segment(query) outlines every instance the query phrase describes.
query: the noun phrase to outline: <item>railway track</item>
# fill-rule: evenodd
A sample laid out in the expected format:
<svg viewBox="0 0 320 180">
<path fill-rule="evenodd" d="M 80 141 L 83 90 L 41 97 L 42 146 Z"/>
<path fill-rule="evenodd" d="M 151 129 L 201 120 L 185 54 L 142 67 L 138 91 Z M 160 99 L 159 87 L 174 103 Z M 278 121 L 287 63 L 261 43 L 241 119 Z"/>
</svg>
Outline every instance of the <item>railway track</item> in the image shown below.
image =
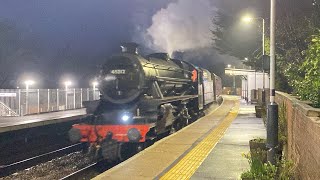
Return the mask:
<svg viewBox="0 0 320 180">
<path fill-rule="evenodd" d="M 88 176 L 88 173 L 90 173 L 96 169 L 99 163 L 100 162 L 96 162 L 96 163 L 91 164 L 77 171 L 62 178 L 59 180 L 75 179 L 75 180 L 78 179 L 82 179 Z"/>
<path fill-rule="evenodd" d="M 22 170 L 50 160 L 57 157 L 65 155 L 69 153 L 70 153 L 81 150 L 83 146 L 83 144 L 82 143 L 78 143 L 63 148 L 39 155 L 29 158 L 13 163 L 5 165 L 1 165 L 0 168 L 0 177 L 2 177 L 7 176 L 20 170 Z"/>
<path fill-rule="evenodd" d="M 111 163 L 105 160 L 102 160 L 102 159 L 87 166 L 62 178 L 59 180 L 74 180 L 83 179 L 83 180 L 87 179 L 91 179 L 96 176 L 105 171 L 113 167 L 122 162 L 122 161 L 115 162 Z"/>
</svg>

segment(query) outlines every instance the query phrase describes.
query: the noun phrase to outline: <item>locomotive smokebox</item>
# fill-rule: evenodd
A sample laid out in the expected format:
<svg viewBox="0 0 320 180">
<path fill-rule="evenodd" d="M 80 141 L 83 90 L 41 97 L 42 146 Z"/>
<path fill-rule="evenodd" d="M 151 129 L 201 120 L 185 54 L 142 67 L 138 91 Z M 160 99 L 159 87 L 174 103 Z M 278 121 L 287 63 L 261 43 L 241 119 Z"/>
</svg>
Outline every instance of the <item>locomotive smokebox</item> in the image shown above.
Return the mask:
<svg viewBox="0 0 320 180">
<path fill-rule="evenodd" d="M 138 46 L 140 46 L 136 43 L 131 42 L 129 43 L 124 43 L 121 45 L 122 51 L 123 53 L 138 54 Z"/>
<path fill-rule="evenodd" d="M 112 56 L 106 61 L 100 74 L 99 81 L 99 89 L 102 95 L 102 99 L 115 104 L 125 104 L 130 103 L 137 99 L 142 93 L 145 86 L 145 76 L 141 62 L 142 56 L 137 55 L 138 51 L 138 44 L 134 43 L 125 43 L 121 46 L 122 48 L 122 53 Z"/>
</svg>

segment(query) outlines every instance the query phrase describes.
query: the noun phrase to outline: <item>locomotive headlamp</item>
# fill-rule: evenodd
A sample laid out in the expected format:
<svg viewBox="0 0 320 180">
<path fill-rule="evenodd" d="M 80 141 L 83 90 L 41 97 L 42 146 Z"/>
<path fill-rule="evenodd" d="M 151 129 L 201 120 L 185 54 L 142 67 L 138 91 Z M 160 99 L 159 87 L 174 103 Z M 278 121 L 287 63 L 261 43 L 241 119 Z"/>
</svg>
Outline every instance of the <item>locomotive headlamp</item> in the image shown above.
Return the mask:
<svg viewBox="0 0 320 180">
<path fill-rule="evenodd" d="M 124 122 L 126 123 L 132 120 L 133 117 L 131 113 L 129 112 L 122 112 L 120 115 L 120 119 Z"/>
<path fill-rule="evenodd" d="M 127 135 L 129 140 L 132 141 L 138 142 L 140 140 L 141 136 L 141 135 L 138 129 L 134 128 L 132 128 L 128 130 Z"/>
<path fill-rule="evenodd" d="M 130 119 L 130 116 L 126 114 L 122 116 L 121 119 L 126 122 Z"/>
</svg>

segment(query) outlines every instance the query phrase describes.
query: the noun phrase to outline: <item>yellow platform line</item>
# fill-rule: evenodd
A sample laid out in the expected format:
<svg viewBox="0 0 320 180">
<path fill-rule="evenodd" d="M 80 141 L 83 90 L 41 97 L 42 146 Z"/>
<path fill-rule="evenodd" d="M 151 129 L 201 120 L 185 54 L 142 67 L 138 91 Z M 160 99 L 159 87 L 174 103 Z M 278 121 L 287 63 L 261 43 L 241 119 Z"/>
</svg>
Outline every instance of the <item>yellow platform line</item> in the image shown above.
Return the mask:
<svg viewBox="0 0 320 180">
<path fill-rule="evenodd" d="M 174 180 L 179 179 L 190 179 L 191 177 L 196 171 L 212 150 L 223 136 L 228 127 L 230 126 L 233 121 L 237 116 L 239 110 L 240 104 L 241 103 L 237 102 L 234 108 L 228 114 L 220 124 L 210 132 L 210 134 L 206 137 L 187 154 L 175 165 L 166 173 L 160 178 L 161 180 L 174 179 Z"/>
</svg>

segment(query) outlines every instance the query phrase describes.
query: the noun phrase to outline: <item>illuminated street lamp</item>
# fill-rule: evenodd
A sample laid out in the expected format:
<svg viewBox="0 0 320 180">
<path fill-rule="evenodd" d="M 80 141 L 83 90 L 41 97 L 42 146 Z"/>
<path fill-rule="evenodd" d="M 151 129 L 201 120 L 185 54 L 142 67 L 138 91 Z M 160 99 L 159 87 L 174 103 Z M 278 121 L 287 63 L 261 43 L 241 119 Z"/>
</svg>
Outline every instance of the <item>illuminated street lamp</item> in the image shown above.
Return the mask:
<svg viewBox="0 0 320 180">
<path fill-rule="evenodd" d="M 247 15 L 242 18 L 242 22 L 243 21 L 247 23 L 251 23 L 254 20 L 262 20 L 262 54 L 263 56 L 261 57 L 264 57 L 265 53 L 265 19 L 261 17 L 259 17 L 255 18 Z M 262 102 L 265 103 L 265 74 L 263 66 L 264 66 L 264 62 L 262 58 L 262 62 L 263 78 L 263 85 L 262 98 Z M 256 91 L 256 86 L 255 89 Z"/>
<path fill-rule="evenodd" d="M 263 30 L 262 34 L 263 32 L 262 37 L 262 51 L 264 56 L 265 54 L 265 19 L 261 17 L 254 18 L 249 16 L 245 16 L 242 18 L 242 22 L 243 21 L 247 23 L 250 23 L 254 20 L 262 20 L 262 32 Z"/>
<path fill-rule="evenodd" d="M 251 23 L 253 20 L 254 19 L 250 16 L 247 15 L 243 17 L 242 20 L 243 21 L 249 23 Z"/>
<path fill-rule="evenodd" d="M 31 84 L 32 86 L 34 83 L 35 82 L 31 80 L 27 80 L 26 82 L 25 80 L 26 88 L 27 90 Z"/>
<path fill-rule="evenodd" d="M 233 95 L 236 95 L 236 89 L 235 78 L 235 74 L 234 69 L 235 71 L 235 66 L 233 66 L 233 71 L 232 70 L 233 80 Z M 229 63 L 227 66 L 229 68 L 231 68 L 232 67 Z"/>
<path fill-rule="evenodd" d="M 29 95 L 29 86 L 33 85 L 34 83 L 35 82 L 31 80 L 27 80 L 24 82 L 26 86 L 26 114 L 30 113 L 29 112 L 29 101 L 28 103 Z"/>
<path fill-rule="evenodd" d="M 265 19 L 261 17 L 253 17 L 249 16 L 245 16 L 242 18 L 242 22 L 243 21 L 247 23 L 251 23 L 254 20 L 262 20 L 262 32 L 263 30 L 262 34 L 263 32 L 262 37 L 262 51 L 264 56 L 265 54 Z"/>
<path fill-rule="evenodd" d="M 93 88 L 93 100 L 95 100 L 96 96 L 95 90 L 96 92 L 96 87 L 98 86 L 98 82 L 97 81 L 93 81 L 95 82 L 92 82 Z"/>
<path fill-rule="evenodd" d="M 67 109 L 68 105 L 68 86 L 69 86 L 73 83 L 71 81 L 67 81 L 63 84 L 65 84 L 65 111 Z"/>
</svg>

